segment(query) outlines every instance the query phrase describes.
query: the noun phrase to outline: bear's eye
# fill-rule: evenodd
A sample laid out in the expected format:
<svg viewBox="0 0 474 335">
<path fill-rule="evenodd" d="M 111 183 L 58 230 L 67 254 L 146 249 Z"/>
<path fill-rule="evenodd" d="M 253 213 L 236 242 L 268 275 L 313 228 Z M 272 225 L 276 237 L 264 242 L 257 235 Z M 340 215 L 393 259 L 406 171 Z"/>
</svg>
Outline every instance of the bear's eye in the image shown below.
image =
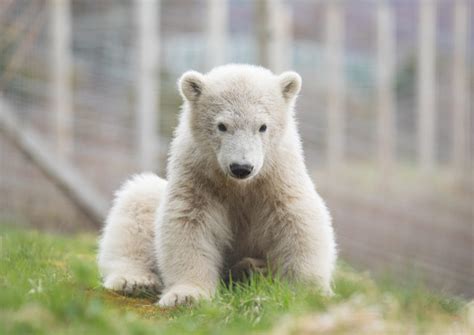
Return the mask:
<svg viewBox="0 0 474 335">
<path fill-rule="evenodd" d="M 227 131 L 227 127 L 222 123 L 219 123 L 218 126 L 219 131 L 223 132 Z"/>
<path fill-rule="evenodd" d="M 264 132 L 267 130 L 267 126 L 264 124 L 259 128 L 259 132 L 263 133 Z"/>
</svg>

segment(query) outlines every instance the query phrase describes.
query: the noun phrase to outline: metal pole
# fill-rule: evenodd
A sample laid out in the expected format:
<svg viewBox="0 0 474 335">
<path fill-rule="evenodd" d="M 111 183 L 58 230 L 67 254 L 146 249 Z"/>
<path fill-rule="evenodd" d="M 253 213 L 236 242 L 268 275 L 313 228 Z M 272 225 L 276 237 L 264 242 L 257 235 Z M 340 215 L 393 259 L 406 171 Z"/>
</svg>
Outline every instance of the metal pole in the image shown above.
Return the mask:
<svg viewBox="0 0 474 335">
<path fill-rule="evenodd" d="M 51 99 L 54 119 L 53 120 L 56 152 L 63 158 L 69 157 L 73 149 L 73 113 L 71 71 L 72 58 L 71 45 L 71 8 L 69 0 L 50 0 L 51 18 L 50 32 L 52 49 L 51 67 L 52 75 Z"/>
<path fill-rule="evenodd" d="M 420 5 L 419 36 L 418 75 L 418 151 L 420 164 L 423 169 L 429 171 L 433 170 L 435 162 L 435 124 L 436 106 L 435 102 L 436 80 L 435 74 L 436 58 L 436 0 L 421 0 Z"/>
<path fill-rule="evenodd" d="M 208 34 L 207 62 L 207 67 L 209 70 L 216 66 L 224 64 L 226 57 L 227 27 L 228 15 L 228 0 L 207 0 L 208 12 L 208 28 L 207 26 Z"/>
<path fill-rule="evenodd" d="M 393 10 L 386 0 L 380 0 L 376 16 L 377 28 L 377 114 L 378 118 L 377 122 L 378 142 L 378 159 L 381 170 L 385 174 L 391 169 L 394 159 L 394 149 L 395 127 L 394 114 L 395 110 L 394 81 L 395 56 L 396 52 L 395 32 Z"/>
<path fill-rule="evenodd" d="M 137 34 L 137 58 L 138 62 L 137 95 L 137 134 L 139 165 L 142 170 L 154 170 L 157 168 L 159 117 L 159 24 L 160 0 L 135 0 L 136 8 L 136 20 L 138 25 Z"/>
<path fill-rule="evenodd" d="M 328 71 L 327 75 L 328 83 L 328 162 L 330 167 L 335 167 L 340 166 L 343 160 L 345 148 L 344 130 L 345 119 L 344 115 L 345 93 L 344 66 L 343 52 L 344 44 L 344 22 L 342 4 L 338 1 L 331 1 L 328 5 L 326 15 L 326 62 Z"/>
</svg>

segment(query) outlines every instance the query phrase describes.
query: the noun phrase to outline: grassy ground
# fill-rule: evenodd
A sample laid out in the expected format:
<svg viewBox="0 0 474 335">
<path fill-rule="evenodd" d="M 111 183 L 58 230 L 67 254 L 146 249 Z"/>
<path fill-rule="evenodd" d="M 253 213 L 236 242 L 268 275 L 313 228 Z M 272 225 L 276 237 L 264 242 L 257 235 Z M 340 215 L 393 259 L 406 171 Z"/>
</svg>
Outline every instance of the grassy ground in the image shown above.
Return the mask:
<svg viewBox="0 0 474 335">
<path fill-rule="evenodd" d="M 344 265 L 339 265 L 335 286 L 336 297 L 328 299 L 301 287 L 291 287 L 285 283 L 262 277 L 254 277 L 248 285 L 237 285 L 229 288 L 221 287 L 214 301 L 195 306 L 164 310 L 154 306 L 154 298 L 126 298 L 101 289 L 95 262 L 95 240 L 93 236 L 65 237 L 17 229 L 0 224 L 0 334 L 172 334 L 190 333 L 205 334 L 237 334 L 250 333 L 289 334 L 386 334 L 428 333 L 435 334 L 473 334 L 473 305 L 459 300 L 433 295 L 418 284 L 402 288 L 387 282 L 375 282 L 366 274 L 357 273 Z"/>
</svg>

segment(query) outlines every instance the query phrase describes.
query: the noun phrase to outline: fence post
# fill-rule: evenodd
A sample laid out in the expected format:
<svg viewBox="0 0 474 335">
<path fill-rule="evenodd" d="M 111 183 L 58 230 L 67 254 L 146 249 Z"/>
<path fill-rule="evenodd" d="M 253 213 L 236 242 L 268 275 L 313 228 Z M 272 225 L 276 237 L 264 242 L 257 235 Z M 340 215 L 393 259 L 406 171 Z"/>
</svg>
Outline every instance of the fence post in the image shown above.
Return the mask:
<svg viewBox="0 0 474 335">
<path fill-rule="evenodd" d="M 207 61 L 207 69 L 211 69 L 216 66 L 224 64 L 226 57 L 227 32 L 228 10 L 228 0 L 207 0 L 208 12 L 208 19 L 207 32 L 208 36 Z"/>
<path fill-rule="evenodd" d="M 270 50 L 269 46 L 273 37 L 270 24 L 269 0 L 259 0 L 255 2 L 256 21 L 257 33 L 257 50 L 258 64 L 265 67 L 269 67 L 271 62 L 270 59 Z"/>
<path fill-rule="evenodd" d="M 381 170 L 384 174 L 389 171 L 392 167 L 394 159 L 394 144 L 395 132 L 394 113 L 395 109 L 394 86 L 395 49 L 396 47 L 393 10 L 387 0 L 381 0 L 378 5 L 376 18 L 377 28 L 377 123 L 378 159 Z"/>
<path fill-rule="evenodd" d="M 435 160 L 435 122 L 436 106 L 435 101 L 436 79 L 435 72 L 436 50 L 436 0 L 420 0 L 420 7 L 419 30 L 418 79 L 418 149 L 419 161 L 423 170 L 430 171 L 434 168 Z"/>
<path fill-rule="evenodd" d="M 469 104 L 468 87 L 468 72 L 467 59 L 468 27 L 469 13 L 466 1 L 462 0 L 457 0 L 454 5 L 453 22 L 453 38 L 454 42 L 453 53 L 453 149 L 453 164 L 459 177 L 464 178 L 468 174 L 467 168 L 470 160 L 468 146 L 469 127 L 468 108 Z"/>
<path fill-rule="evenodd" d="M 72 62 L 71 41 L 71 9 L 70 0 L 50 0 L 51 19 L 50 29 L 51 43 L 52 47 L 51 68 L 52 79 L 51 96 L 53 115 L 53 120 L 55 139 L 54 137 L 56 153 L 63 158 L 67 158 L 71 155 L 73 148 L 73 113 L 72 90 L 72 75 L 71 66 Z"/>
<path fill-rule="evenodd" d="M 281 0 L 259 0 L 255 2 L 256 8 L 257 41 L 258 59 L 259 64 L 270 69 L 276 73 L 286 70 L 290 65 L 290 61 L 288 57 L 290 51 L 291 21 L 291 11 L 282 4 Z"/>
<path fill-rule="evenodd" d="M 342 161 L 345 149 L 344 146 L 344 132 L 345 120 L 344 116 L 345 94 L 344 65 L 343 53 L 344 43 L 344 22 L 342 5 L 340 1 L 330 1 L 326 10 L 326 55 L 328 90 L 327 99 L 328 121 L 328 131 L 327 135 L 328 149 L 328 161 L 330 168 L 339 167 Z"/>
<path fill-rule="evenodd" d="M 288 4 L 284 4 L 280 1 L 274 1 L 274 7 L 273 22 L 272 22 L 275 32 L 274 50 L 271 51 L 274 56 L 273 59 L 273 64 L 270 66 L 275 73 L 280 73 L 289 70 L 292 64 L 292 34 L 293 32 L 292 27 L 293 23 L 292 19 L 292 11 Z"/>
<path fill-rule="evenodd" d="M 137 29 L 137 52 L 138 68 L 137 89 L 136 93 L 137 97 L 136 103 L 137 115 L 137 135 L 139 164 L 141 169 L 150 171 L 159 168 L 157 160 L 158 152 L 159 112 L 159 82 L 160 78 L 159 65 L 159 24 L 160 4 L 160 0 L 135 0 Z"/>
</svg>

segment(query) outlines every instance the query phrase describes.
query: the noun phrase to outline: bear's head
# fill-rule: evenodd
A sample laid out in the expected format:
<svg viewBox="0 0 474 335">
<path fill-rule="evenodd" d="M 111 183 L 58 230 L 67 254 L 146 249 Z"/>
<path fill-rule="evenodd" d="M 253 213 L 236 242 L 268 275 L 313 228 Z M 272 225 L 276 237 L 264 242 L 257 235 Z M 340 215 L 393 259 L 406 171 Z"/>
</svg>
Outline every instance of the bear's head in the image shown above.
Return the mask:
<svg viewBox="0 0 474 335">
<path fill-rule="evenodd" d="M 178 83 L 180 92 L 185 102 L 185 111 L 189 114 L 187 118 L 191 134 L 207 160 L 209 155 L 216 162 L 223 173 L 237 180 L 249 180 L 257 175 L 272 159 L 272 154 L 277 150 L 280 143 L 293 119 L 293 108 L 296 97 L 301 87 L 301 78 L 296 72 L 286 72 L 280 75 L 276 75 L 264 68 L 250 65 L 241 65 L 234 64 L 218 67 L 206 74 L 190 71 L 183 74 Z"/>
</svg>

